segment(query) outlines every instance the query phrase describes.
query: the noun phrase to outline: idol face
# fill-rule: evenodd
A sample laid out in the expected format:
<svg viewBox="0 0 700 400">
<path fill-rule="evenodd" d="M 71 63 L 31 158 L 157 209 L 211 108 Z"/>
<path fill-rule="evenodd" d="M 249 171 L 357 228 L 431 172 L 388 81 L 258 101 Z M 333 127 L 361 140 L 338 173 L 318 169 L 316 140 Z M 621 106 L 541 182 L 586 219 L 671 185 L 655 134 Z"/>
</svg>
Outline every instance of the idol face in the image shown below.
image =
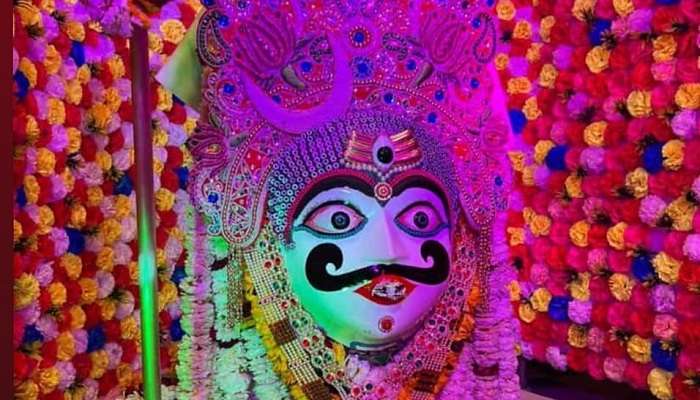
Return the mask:
<svg viewBox="0 0 700 400">
<path fill-rule="evenodd" d="M 371 185 L 348 177 L 337 176 L 321 182 L 305 192 L 298 206 L 294 209 L 290 234 L 293 245 L 283 250 L 292 288 L 302 305 L 331 339 L 351 348 L 369 351 L 384 349 L 409 337 L 419 328 L 446 288 L 451 262 L 452 247 L 448 208 L 444 193 L 434 184 L 424 179 L 408 179 L 395 185 L 392 197 L 385 201 L 376 200 Z"/>
</svg>

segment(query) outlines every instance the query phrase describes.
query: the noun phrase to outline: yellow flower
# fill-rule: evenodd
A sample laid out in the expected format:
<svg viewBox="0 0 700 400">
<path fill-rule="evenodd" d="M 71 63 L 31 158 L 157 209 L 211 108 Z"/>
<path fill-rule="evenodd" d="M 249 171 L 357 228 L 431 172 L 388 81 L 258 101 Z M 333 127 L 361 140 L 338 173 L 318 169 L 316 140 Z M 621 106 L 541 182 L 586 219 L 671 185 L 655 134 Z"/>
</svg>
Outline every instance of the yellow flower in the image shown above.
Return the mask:
<svg viewBox="0 0 700 400">
<path fill-rule="evenodd" d="M 86 320 L 86 316 L 81 306 L 77 305 L 73 305 L 69 310 L 71 325 L 71 329 L 81 329 L 84 327 Z"/>
<path fill-rule="evenodd" d="M 90 80 L 92 76 L 91 75 L 91 71 L 88 65 L 89 64 L 85 64 L 79 68 L 78 69 L 76 75 L 76 77 L 78 81 L 81 85 L 83 85 L 87 84 Z"/>
<path fill-rule="evenodd" d="M 172 209 L 175 201 L 175 195 L 165 188 L 161 188 L 156 191 L 155 196 L 155 201 L 156 209 L 160 211 L 166 211 Z"/>
<path fill-rule="evenodd" d="M 548 153 L 555 145 L 554 141 L 548 140 L 539 140 L 536 144 L 534 148 L 534 159 L 536 163 L 541 165 L 544 161 Z"/>
<path fill-rule="evenodd" d="M 582 183 L 582 178 L 577 175 L 578 174 L 572 173 L 565 181 L 565 186 L 567 194 L 572 198 L 583 198 Z"/>
<path fill-rule="evenodd" d="M 518 301 L 520 298 L 521 292 L 519 284 L 517 280 L 512 280 L 507 286 L 508 292 L 509 290 L 509 295 L 510 301 Z"/>
<path fill-rule="evenodd" d="M 647 363 L 651 361 L 651 343 L 647 340 L 643 338 L 634 334 L 627 344 L 627 351 L 631 359 L 635 361 L 643 364 Z"/>
<path fill-rule="evenodd" d="M 39 149 L 38 148 L 36 156 L 37 157 L 36 162 L 37 172 L 41 175 L 46 176 L 53 175 L 56 162 L 55 156 L 53 152 L 43 147 Z"/>
<path fill-rule="evenodd" d="M 171 303 L 177 299 L 178 292 L 177 288 L 173 282 L 168 279 L 165 283 L 161 284 L 161 288 L 158 295 L 159 307 L 160 311 L 166 307 Z"/>
<path fill-rule="evenodd" d="M 180 229 L 176 227 L 174 227 L 169 230 L 169 235 L 175 238 L 180 241 L 184 241 L 185 240 L 185 236 L 184 232 Z"/>
<path fill-rule="evenodd" d="M 62 64 L 62 59 L 60 54 L 57 50 L 54 45 L 48 45 L 45 54 L 43 62 L 45 70 L 48 75 L 53 75 L 58 73 Z"/>
<path fill-rule="evenodd" d="M 81 83 L 76 79 L 72 79 L 66 83 L 65 90 L 65 101 L 73 105 L 77 105 L 81 103 L 83 93 L 83 89 Z M 67 128 L 70 129 L 76 129 L 74 128 Z"/>
<path fill-rule="evenodd" d="M 69 279 L 74 280 L 79 278 L 82 271 L 82 262 L 81 258 L 74 254 L 70 253 L 66 253 L 60 257 L 60 265 L 64 268 Z"/>
<path fill-rule="evenodd" d="M 120 220 L 129 215 L 131 211 L 131 207 L 129 197 L 122 195 L 117 195 L 114 199 L 115 218 Z"/>
<path fill-rule="evenodd" d="M 126 71 L 124 63 L 122 59 L 119 55 L 115 55 L 106 62 L 110 71 L 110 72 L 114 79 L 119 79 L 125 76 Z"/>
<path fill-rule="evenodd" d="M 620 222 L 607 230 L 606 237 L 608 242 L 612 248 L 619 250 L 624 250 L 624 233 L 628 225 L 624 222 Z"/>
<path fill-rule="evenodd" d="M 628 275 L 619 273 L 614 273 L 609 279 L 609 287 L 612 294 L 618 301 L 628 301 L 631 297 L 633 288 L 635 283 Z"/>
<path fill-rule="evenodd" d="M 630 93 L 627 98 L 627 108 L 630 114 L 635 117 L 640 118 L 645 117 L 650 115 L 652 111 L 651 104 L 651 97 L 648 91 L 635 90 Z"/>
<path fill-rule="evenodd" d="M 100 349 L 102 350 L 97 350 L 90 353 L 90 358 L 92 362 L 92 368 L 90 372 L 90 377 L 94 379 L 98 379 L 102 377 L 106 371 L 109 363 L 109 357 L 105 349 Z"/>
<path fill-rule="evenodd" d="M 509 58 L 507 54 L 503 53 L 499 53 L 495 56 L 494 60 L 494 64 L 497 70 L 503 70 L 507 67 L 509 62 Z"/>
<path fill-rule="evenodd" d="M 161 86 L 158 86 L 157 91 L 157 108 L 162 111 L 168 111 L 172 108 L 173 104 L 173 100 L 172 95 L 166 89 Z"/>
<path fill-rule="evenodd" d="M 675 95 L 675 101 L 678 106 L 685 109 L 696 109 L 700 108 L 700 83 L 686 83 L 679 85 Z"/>
<path fill-rule="evenodd" d="M 159 160 L 155 159 L 153 162 L 153 172 L 158 175 L 160 175 L 162 172 L 164 168 L 164 163 Z"/>
<path fill-rule="evenodd" d="M 550 36 L 552 27 L 555 25 L 556 20 L 554 16 L 550 15 L 545 17 L 540 20 L 540 27 L 539 34 L 543 42 L 548 43 L 550 42 Z"/>
<path fill-rule="evenodd" d="M 41 369 L 38 375 L 38 381 L 39 387 L 42 393 L 46 394 L 51 392 L 55 389 L 59 382 L 60 377 L 58 369 L 55 367 L 49 367 L 51 368 Z"/>
<path fill-rule="evenodd" d="M 515 7 L 511 0 L 501 0 L 496 4 L 496 9 L 497 15 L 499 19 L 508 21 L 513 19 L 515 15 L 516 11 Z"/>
<path fill-rule="evenodd" d="M 40 128 L 39 128 L 37 120 L 31 115 L 27 115 L 26 120 L 27 118 L 25 129 L 28 138 L 29 144 L 34 144 L 39 136 L 40 132 Z"/>
<path fill-rule="evenodd" d="M 75 342 L 72 334 L 66 331 L 59 334 L 56 339 L 57 349 L 57 358 L 62 361 L 68 361 L 72 359 L 76 352 L 75 347 Z"/>
<path fill-rule="evenodd" d="M 38 182 L 33 175 L 25 175 L 23 180 L 23 184 L 26 197 L 28 204 L 34 204 L 38 201 L 38 197 L 40 189 Z"/>
<path fill-rule="evenodd" d="M 531 83 L 527 77 L 516 77 L 508 80 L 507 85 L 507 90 L 508 94 L 528 94 L 531 90 Z"/>
<path fill-rule="evenodd" d="M 104 321 L 108 321 L 113 319 L 115 315 L 117 307 L 114 301 L 108 298 L 104 299 L 98 300 L 98 305 L 100 306 L 101 316 Z"/>
<path fill-rule="evenodd" d="M 568 342 L 572 347 L 579 348 L 585 348 L 587 345 L 587 337 L 588 333 L 586 328 L 584 326 L 573 324 L 568 328 Z"/>
<path fill-rule="evenodd" d="M 529 165 L 524 168 L 522 172 L 522 179 L 523 185 L 528 186 L 534 186 L 535 182 L 534 180 L 535 170 L 535 166 L 533 165 Z"/>
<path fill-rule="evenodd" d="M 100 205 L 104 198 L 104 193 L 101 187 L 97 186 L 92 186 L 87 189 L 87 205 L 91 207 L 95 207 Z"/>
<path fill-rule="evenodd" d="M 153 130 L 152 142 L 154 147 L 162 147 L 166 145 L 168 140 L 168 134 L 163 128 L 159 127 Z"/>
<path fill-rule="evenodd" d="M 65 286 L 60 282 L 53 282 L 48 286 L 47 291 L 49 294 L 52 305 L 59 307 L 63 305 L 67 300 L 67 291 Z"/>
<path fill-rule="evenodd" d="M 620 16 L 624 17 L 630 14 L 634 11 L 634 5 L 632 0 L 613 0 L 613 6 L 615 10 Z"/>
<path fill-rule="evenodd" d="M 165 251 L 162 249 L 158 248 L 157 250 L 156 248 L 156 266 L 159 267 L 166 267 L 166 260 Z"/>
<path fill-rule="evenodd" d="M 95 264 L 99 269 L 104 271 L 111 272 L 113 268 L 114 257 L 114 253 L 113 249 L 109 246 L 104 246 L 97 254 Z"/>
<path fill-rule="evenodd" d="M 13 239 L 16 243 L 21 237 L 23 233 L 23 231 L 21 223 L 16 220 L 13 219 Z"/>
<path fill-rule="evenodd" d="M 107 171 L 111 169 L 112 165 L 112 159 L 111 154 L 104 150 L 100 150 L 96 152 L 95 157 L 95 161 L 98 166 L 104 171 Z"/>
<path fill-rule="evenodd" d="M 188 117 L 185 122 L 182 126 L 185 131 L 189 137 L 195 130 L 197 124 L 197 120 L 194 118 Z"/>
<path fill-rule="evenodd" d="M 584 129 L 584 141 L 590 146 L 596 147 L 600 147 L 604 145 L 605 133 L 607 126 L 607 121 L 598 121 L 590 124 Z"/>
<path fill-rule="evenodd" d="M 595 73 L 599 73 L 603 71 L 608 68 L 609 64 L 609 60 L 610 54 L 609 50 L 603 46 L 594 46 L 587 54 L 585 60 L 586 64 L 591 72 Z"/>
<path fill-rule="evenodd" d="M 86 221 L 86 209 L 81 205 L 79 204 L 72 207 L 70 211 L 70 226 L 77 228 L 81 228 L 85 225 Z"/>
<path fill-rule="evenodd" d="M 66 166 L 63 171 L 58 175 L 59 177 L 62 181 L 65 186 L 67 191 L 73 191 L 75 182 L 75 178 L 72 173 L 70 169 Z"/>
<path fill-rule="evenodd" d="M 131 386 L 131 383 L 133 379 L 133 371 L 130 365 L 125 363 L 120 363 L 116 370 L 117 381 L 118 381 L 120 387 L 127 387 Z"/>
<path fill-rule="evenodd" d="M 586 21 L 586 15 L 593 12 L 594 8 L 596 4 L 596 0 L 575 0 L 572 9 L 572 13 L 578 20 L 583 22 Z"/>
<path fill-rule="evenodd" d="M 129 274 L 132 281 L 133 282 L 137 282 L 139 278 L 139 276 L 138 263 L 134 261 L 131 261 L 128 265 Z"/>
<path fill-rule="evenodd" d="M 122 339 L 129 340 L 133 340 L 139 337 L 139 326 L 135 320 L 132 316 L 128 316 L 121 320 L 120 324 L 121 334 Z"/>
<path fill-rule="evenodd" d="M 513 39 L 524 39 L 526 40 L 531 38 L 532 32 L 530 23 L 525 20 L 519 20 L 516 24 L 513 31 Z"/>
<path fill-rule="evenodd" d="M 78 152 L 80 150 L 81 142 L 81 134 L 79 130 L 73 127 L 65 128 L 68 138 L 68 145 L 66 150 L 69 154 Z"/>
<path fill-rule="evenodd" d="M 673 400 L 674 396 L 672 390 L 671 381 L 673 377 L 673 373 L 659 368 L 653 368 L 647 376 L 647 382 L 651 392 L 655 397 L 661 400 Z"/>
<path fill-rule="evenodd" d="M 552 64 L 544 64 L 540 72 L 539 79 L 539 85 L 546 88 L 554 88 L 554 84 L 556 80 L 558 73 L 555 66 Z"/>
<path fill-rule="evenodd" d="M 584 220 L 582 220 L 577 222 L 570 227 L 569 234 L 570 239 L 572 243 L 579 247 L 584 247 L 588 246 L 588 233 L 590 229 L 589 224 Z"/>
<path fill-rule="evenodd" d="M 534 120 L 542 115 L 542 111 L 538 107 L 537 99 L 535 95 L 526 100 L 523 106 L 522 110 L 528 120 Z"/>
<path fill-rule="evenodd" d="M 685 196 L 683 196 L 670 203 L 666 209 L 666 213 L 673 221 L 672 229 L 685 232 L 693 230 L 693 218 L 697 207 L 692 203 L 687 200 Z"/>
<path fill-rule="evenodd" d="M 66 23 L 65 22 L 64 26 L 66 33 L 71 40 L 81 42 L 85 41 L 85 29 L 83 24 L 77 21 L 70 21 Z"/>
<path fill-rule="evenodd" d="M 682 140 L 674 139 L 669 141 L 664 145 L 662 149 L 663 159 L 663 164 L 666 169 L 671 170 L 678 170 L 682 166 L 684 155 L 684 144 Z"/>
<path fill-rule="evenodd" d="M 516 246 L 522 244 L 524 244 L 525 240 L 525 233 L 523 229 L 521 228 L 509 227 L 508 226 L 507 231 L 509 235 L 509 244 L 512 246 Z"/>
<path fill-rule="evenodd" d="M 680 268 L 682 263 L 669 255 L 662 251 L 653 258 L 652 263 L 661 281 L 665 283 L 672 284 L 677 283 Z"/>
<path fill-rule="evenodd" d="M 530 63 L 534 63 L 540 60 L 541 56 L 541 50 L 544 44 L 540 43 L 532 43 L 530 47 L 528 49 L 526 53 L 526 58 Z"/>
<path fill-rule="evenodd" d="M 108 218 L 101 223 L 99 227 L 99 231 L 103 238 L 105 245 L 110 245 L 114 243 L 121 235 L 121 226 L 120 222 L 112 218 Z"/>
<path fill-rule="evenodd" d="M 527 323 L 530 323 L 534 321 L 536 317 L 536 314 L 531 305 L 527 303 L 524 303 L 519 305 L 518 313 L 521 320 Z"/>
<path fill-rule="evenodd" d="M 663 34 L 653 40 L 653 57 L 656 62 L 662 62 L 672 60 L 677 48 L 677 44 L 675 40 L 672 35 L 668 34 Z"/>
<path fill-rule="evenodd" d="M 551 293 L 545 288 L 537 288 L 532 294 L 530 300 L 531 305 L 532 303 L 532 307 L 535 311 L 542 312 L 547 312 L 549 304 L 551 300 Z"/>
<path fill-rule="evenodd" d="M 648 174 L 645 169 L 639 167 L 627 174 L 625 180 L 625 184 L 627 188 L 631 191 L 635 198 L 639 199 L 645 197 L 648 192 Z"/>
<path fill-rule="evenodd" d="M 39 297 L 40 292 L 39 283 L 33 275 L 25 273 L 22 273 L 19 278 L 14 280 L 14 300 L 15 308 L 22 308 L 29 305 Z"/>
<path fill-rule="evenodd" d="M 24 3 L 22 7 L 15 6 L 14 9 L 19 14 L 20 18 L 20 22 L 22 26 L 40 25 L 42 23 L 40 10 L 30 2 L 28 3 Z"/>
<path fill-rule="evenodd" d="M 49 98 L 47 102 L 48 111 L 47 120 L 50 124 L 59 125 L 63 124 L 65 121 L 65 107 L 63 101 L 55 98 Z"/>
<path fill-rule="evenodd" d="M 121 97 L 118 91 L 115 87 L 111 87 L 106 89 L 104 93 L 104 101 L 106 106 L 114 113 L 118 111 L 121 105 L 122 101 Z"/>
<path fill-rule="evenodd" d="M 163 42 L 161 38 L 157 34 L 153 32 L 149 32 L 148 35 L 148 40 L 149 50 L 150 50 L 155 53 L 162 53 L 163 49 Z"/>
<path fill-rule="evenodd" d="M 525 165 L 525 153 L 518 151 L 508 151 L 508 157 L 510 161 L 512 167 L 514 171 L 520 172 L 524 169 Z"/>
<path fill-rule="evenodd" d="M 530 229 L 534 236 L 545 236 L 549 234 L 551 225 L 551 222 L 550 218 L 544 215 L 536 215 L 530 224 Z"/>
<path fill-rule="evenodd" d="M 180 43 L 184 37 L 186 33 L 186 29 L 184 25 L 181 21 L 173 19 L 168 20 L 163 22 L 160 26 L 160 30 L 163 36 L 163 40 L 176 44 Z"/>
<path fill-rule="evenodd" d="M 18 69 L 24 74 L 28 81 L 31 88 L 35 87 L 37 83 L 37 71 L 35 66 L 27 57 L 22 57 L 19 62 Z"/>
<path fill-rule="evenodd" d="M 49 233 L 52 226 L 54 225 L 55 221 L 53 212 L 51 208 L 47 206 L 41 206 L 38 210 L 38 217 L 37 232 L 40 234 L 45 234 Z"/>
<path fill-rule="evenodd" d="M 90 123 L 93 129 L 98 132 L 104 132 L 111 119 L 113 113 L 105 104 L 101 103 L 94 103 L 89 111 L 89 117 Z"/>
<path fill-rule="evenodd" d="M 571 295 L 575 300 L 582 301 L 588 301 L 590 297 L 590 272 L 583 272 L 576 275 L 578 276 L 569 284 L 569 290 Z"/>
<path fill-rule="evenodd" d="M 81 301 L 86 304 L 94 303 L 97 298 L 98 284 L 94 279 L 88 278 L 81 278 L 78 282 L 81 288 Z"/>
</svg>

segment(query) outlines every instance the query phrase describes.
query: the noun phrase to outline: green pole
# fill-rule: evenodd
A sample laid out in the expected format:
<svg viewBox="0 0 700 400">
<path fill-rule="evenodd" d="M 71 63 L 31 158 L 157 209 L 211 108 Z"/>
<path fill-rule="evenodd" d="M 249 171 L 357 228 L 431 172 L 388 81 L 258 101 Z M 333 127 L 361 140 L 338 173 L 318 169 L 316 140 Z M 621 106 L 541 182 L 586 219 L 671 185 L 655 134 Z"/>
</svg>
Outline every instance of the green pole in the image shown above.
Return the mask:
<svg viewBox="0 0 700 400">
<path fill-rule="evenodd" d="M 150 130 L 151 121 L 148 96 L 149 88 L 148 38 L 146 29 L 133 23 L 133 34 L 129 41 L 131 55 L 134 140 L 136 175 L 135 191 L 137 198 L 138 253 L 141 329 L 143 389 L 145 400 L 160 400 L 160 376 L 158 310 L 157 298 L 158 288 L 154 238 L 155 234 L 154 222 L 155 216 L 153 178 L 153 161 L 152 138 Z"/>
</svg>

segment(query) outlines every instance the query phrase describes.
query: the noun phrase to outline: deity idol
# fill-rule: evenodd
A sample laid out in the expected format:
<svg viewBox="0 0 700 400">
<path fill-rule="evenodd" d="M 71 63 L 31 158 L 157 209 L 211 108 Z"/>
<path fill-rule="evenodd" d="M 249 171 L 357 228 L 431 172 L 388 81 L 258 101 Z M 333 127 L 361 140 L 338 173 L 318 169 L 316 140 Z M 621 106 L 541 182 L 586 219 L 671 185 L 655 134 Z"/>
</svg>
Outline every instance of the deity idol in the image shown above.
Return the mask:
<svg viewBox="0 0 700 400">
<path fill-rule="evenodd" d="M 183 398 L 335 399 L 507 399 L 519 397 L 516 354 L 517 324 L 512 317 L 506 285 L 511 275 L 506 262 L 503 219 L 509 180 L 503 159 L 510 133 L 496 76 L 490 64 L 497 47 L 497 32 L 486 1 L 258 1 L 204 0 L 205 10 L 157 79 L 202 113 L 197 129 L 187 143 L 195 161 L 188 187 L 194 204 L 188 241 L 189 257 L 182 304 L 185 335 L 178 353 L 178 391 Z"/>
</svg>

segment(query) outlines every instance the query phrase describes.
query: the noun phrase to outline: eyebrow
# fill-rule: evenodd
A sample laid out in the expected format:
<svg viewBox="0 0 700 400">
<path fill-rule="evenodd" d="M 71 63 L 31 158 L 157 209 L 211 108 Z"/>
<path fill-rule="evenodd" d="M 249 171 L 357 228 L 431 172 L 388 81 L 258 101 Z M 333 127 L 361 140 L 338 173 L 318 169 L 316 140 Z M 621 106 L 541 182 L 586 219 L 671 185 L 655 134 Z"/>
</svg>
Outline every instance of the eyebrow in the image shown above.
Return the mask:
<svg viewBox="0 0 700 400">
<path fill-rule="evenodd" d="M 441 187 L 436 183 L 421 175 L 410 175 L 402 179 L 394 185 L 392 197 L 397 197 L 404 191 L 410 188 L 422 188 L 430 191 L 437 195 L 441 200 L 446 210 L 449 210 L 449 203 L 446 195 Z"/>
<path fill-rule="evenodd" d="M 350 188 L 358 191 L 370 197 L 374 197 L 374 190 L 367 182 L 357 177 L 348 175 L 338 175 L 321 181 L 315 184 L 308 190 L 304 194 L 296 203 L 298 204 L 293 214 L 292 220 L 295 220 L 300 215 L 304 208 L 302 205 L 305 205 L 318 194 L 322 192 L 336 188 Z"/>
</svg>

